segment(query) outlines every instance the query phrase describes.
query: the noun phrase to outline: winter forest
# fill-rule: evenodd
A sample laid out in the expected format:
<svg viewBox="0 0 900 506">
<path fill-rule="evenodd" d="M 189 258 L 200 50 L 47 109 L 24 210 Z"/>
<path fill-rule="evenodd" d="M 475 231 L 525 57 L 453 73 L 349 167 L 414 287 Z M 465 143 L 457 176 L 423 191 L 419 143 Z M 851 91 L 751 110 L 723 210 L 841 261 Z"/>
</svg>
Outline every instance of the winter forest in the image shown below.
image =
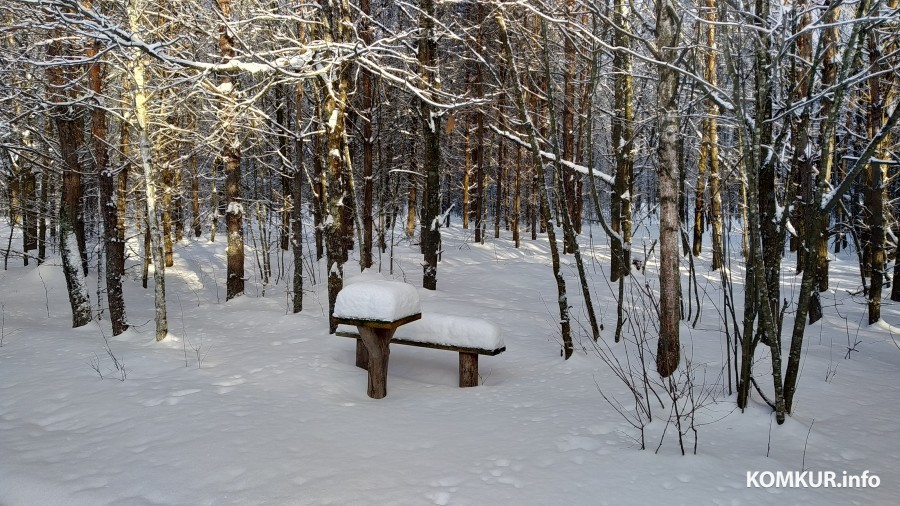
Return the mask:
<svg viewBox="0 0 900 506">
<path fill-rule="evenodd" d="M 0 453 L 0 503 L 90 504 L 271 503 L 641 503 L 681 492 L 683 502 L 798 502 L 881 502 L 900 493 L 892 479 L 900 449 L 891 434 L 900 387 L 900 206 L 900 2 L 896 0 L 317 0 L 0 0 L 0 317 Z M 360 278 L 399 280 L 415 286 L 425 314 L 436 309 L 491 320 L 505 335 L 507 353 L 483 359 L 477 389 L 455 388 L 456 358 L 450 353 L 392 347 L 388 398 L 368 400 L 349 340 L 335 337 L 337 294 Z M 883 478 L 876 488 L 753 490 L 744 471 L 871 471 Z M 624 481 L 635 485 L 598 500 L 595 490 Z M 651 475 L 654 486 L 637 487 L 635 474 Z"/>
</svg>

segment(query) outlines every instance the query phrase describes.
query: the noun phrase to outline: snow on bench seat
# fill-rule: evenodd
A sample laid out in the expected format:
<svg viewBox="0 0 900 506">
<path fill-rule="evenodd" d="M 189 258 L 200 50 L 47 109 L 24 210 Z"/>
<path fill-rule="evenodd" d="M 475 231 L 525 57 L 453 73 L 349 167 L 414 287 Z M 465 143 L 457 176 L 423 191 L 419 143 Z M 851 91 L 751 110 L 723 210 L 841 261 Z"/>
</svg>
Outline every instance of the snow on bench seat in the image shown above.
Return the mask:
<svg viewBox="0 0 900 506">
<path fill-rule="evenodd" d="M 487 350 L 495 350 L 505 347 L 501 331 L 497 325 L 482 319 L 436 313 L 425 313 L 420 320 L 412 322 L 398 329 L 395 334 L 396 338 L 440 345 Z"/>
<path fill-rule="evenodd" d="M 355 282 L 347 285 L 338 293 L 333 314 L 337 318 L 383 321 L 388 322 L 399 320 L 421 312 L 420 301 L 415 287 L 402 282 L 373 280 Z"/>
</svg>

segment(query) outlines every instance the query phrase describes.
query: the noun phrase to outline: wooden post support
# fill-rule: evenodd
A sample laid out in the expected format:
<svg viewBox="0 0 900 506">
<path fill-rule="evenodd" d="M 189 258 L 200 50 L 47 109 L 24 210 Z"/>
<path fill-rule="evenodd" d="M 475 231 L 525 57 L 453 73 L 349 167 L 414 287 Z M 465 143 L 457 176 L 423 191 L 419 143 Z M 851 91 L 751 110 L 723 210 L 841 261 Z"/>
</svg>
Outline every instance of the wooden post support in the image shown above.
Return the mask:
<svg viewBox="0 0 900 506">
<path fill-rule="evenodd" d="M 356 366 L 365 370 L 368 370 L 368 353 L 366 348 L 364 344 L 361 339 L 356 339 Z"/>
<path fill-rule="evenodd" d="M 389 359 L 389 346 L 396 329 L 400 326 L 421 318 L 421 314 L 417 313 L 392 321 L 370 320 L 365 319 L 334 317 L 334 324 L 356 325 L 360 338 L 357 342 L 356 361 L 356 366 L 368 371 L 368 396 L 375 399 L 380 399 L 386 396 L 386 384 Z"/>
<path fill-rule="evenodd" d="M 473 387 L 478 385 L 478 354 L 474 353 L 459 352 L 459 387 Z"/>
<path fill-rule="evenodd" d="M 389 345 L 395 329 L 387 329 L 358 326 L 358 330 L 368 354 L 368 386 L 367 393 L 370 398 L 379 399 L 386 397 L 386 384 L 389 359 Z"/>
</svg>

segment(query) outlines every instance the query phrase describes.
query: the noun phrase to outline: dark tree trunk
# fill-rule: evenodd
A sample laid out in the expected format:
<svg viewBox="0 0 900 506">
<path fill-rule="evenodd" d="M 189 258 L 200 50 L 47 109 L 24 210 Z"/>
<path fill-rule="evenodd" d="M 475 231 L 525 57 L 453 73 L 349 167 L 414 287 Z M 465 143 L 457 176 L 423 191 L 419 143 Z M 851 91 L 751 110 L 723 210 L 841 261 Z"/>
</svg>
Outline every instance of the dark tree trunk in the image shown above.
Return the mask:
<svg viewBox="0 0 900 506">
<path fill-rule="evenodd" d="M 362 124 L 363 168 L 363 206 L 362 215 L 363 241 L 360 251 L 360 260 L 361 268 L 365 269 L 373 266 L 373 211 L 374 191 L 373 168 L 373 153 L 374 149 L 372 124 L 373 118 L 373 76 L 366 70 L 362 68 L 360 78 L 362 110 L 360 116 Z M 360 8 L 363 14 L 360 29 L 360 36 L 365 44 L 369 45 L 373 42 L 374 32 L 368 17 L 371 13 L 370 0 L 360 0 Z"/>
<path fill-rule="evenodd" d="M 420 111 L 424 143 L 423 152 L 423 170 L 425 174 L 425 185 L 423 199 L 424 212 L 421 222 L 421 239 L 424 256 L 423 273 L 423 287 L 435 291 L 437 282 L 437 263 L 440 246 L 440 224 L 438 219 L 440 202 L 440 114 L 423 99 L 420 104 Z M 435 73 L 438 62 L 437 41 L 434 31 L 435 4 L 433 0 L 422 0 L 421 4 L 419 54 L 420 76 L 427 90 L 437 85 Z"/>
<path fill-rule="evenodd" d="M 299 138 L 295 143 L 295 162 L 291 180 L 291 206 L 290 210 L 291 240 L 291 246 L 293 259 L 292 302 L 292 313 L 301 313 L 303 306 L 303 254 L 302 197 L 304 162 L 303 143 Z M 296 112 L 295 127 L 299 136 L 302 123 L 303 99 L 303 83 L 297 85 L 295 108 Z"/>
<path fill-rule="evenodd" d="M 615 183 L 610 202 L 611 230 L 619 235 L 619 239 L 611 242 L 611 266 L 610 281 L 615 282 L 622 276 L 630 275 L 631 268 L 630 244 L 631 240 L 631 203 L 634 157 L 632 56 L 626 51 L 630 46 L 630 37 L 616 30 L 614 38 L 615 44 L 624 50 L 615 52 L 613 57 L 614 79 L 614 113 L 612 117 L 611 138 L 616 164 Z M 614 16 L 617 24 L 628 31 L 630 26 L 629 3 L 625 0 L 616 0 Z"/>
<path fill-rule="evenodd" d="M 64 104 L 68 101 L 66 90 L 70 83 L 64 78 L 65 70 L 59 67 L 52 67 L 48 70 L 50 99 L 55 105 L 53 109 L 53 120 L 57 128 L 60 152 L 62 159 L 63 197 L 59 212 L 59 239 L 64 275 L 66 280 L 74 327 L 81 327 L 90 322 L 92 318 L 89 296 L 84 277 L 87 271 L 86 255 L 84 253 L 84 235 L 83 220 L 79 218 L 82 212 L 82 192 L 81 169 L 78 157 L 80 134 L 75 118 L 76 114 L 74 106 Z M 48 51 L 51 59 L 65 56 L 61 41 L 63 34 L 57 31 L 54 41 L 50 45 Z"/>
<path fill-rule="evenodd" d="M 118 231 L 119 211 L 117 207 L 116 176 L 108 165 L 106 110 L 98 104 L 91 109 L 91 125 L 92 147 L 99 187 L 101 212 L 103 221 L 103 239 L 106 264 L 105 271 L 107 294 L 113 335 L 118 335 L 128 329 L 126 318 L 120 267 L 124 260 L 121 256 L 124 250 L 118 247 L 119 240 Z M 88 69 L 88 78 L 90 90 L 98 97 L 102 97 L 103 65 L 95 60 Z M 89 59 L 97 57 L 102 47 L 100 42 L 94 42 L 86 54 Z"/>
<path fill-rule="evenodd" d="M 226 223 L 227 243 L 226 254 L 227 258 L 226 301 L 244 294 L 244 261 L 243 210 L 241 194 L 241 151 L 239 141 L 232 121 L 228 119 L 233 113 L 224 110 L 223 122 L 225 134 L 224 147 L 221 154 L 226 175 L 225 188 L 227 208 L 226 213 Z M 218 45 L 223 60 L 234 58 L 234 37 L 226 24 L 221 24 L 219 31 Z M 217 4 L 223 20 L 231 20 L 231 0 L 217 0 Z M 229 74 L 221 79 L 226 88 L 234 91 L 235 81 Z M 229 104 L 221 104 L 227 109 Z"/>
</svg>

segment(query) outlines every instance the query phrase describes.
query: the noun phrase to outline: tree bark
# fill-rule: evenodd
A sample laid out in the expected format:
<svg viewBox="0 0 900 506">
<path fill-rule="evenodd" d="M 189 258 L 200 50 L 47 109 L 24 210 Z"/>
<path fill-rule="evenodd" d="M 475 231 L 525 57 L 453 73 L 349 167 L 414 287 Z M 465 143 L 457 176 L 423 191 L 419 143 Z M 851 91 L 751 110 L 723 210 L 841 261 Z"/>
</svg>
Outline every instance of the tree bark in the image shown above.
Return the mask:
<svg viewBox="0 0 900 506">
<path fill-rule="evenodd" d="M 678 113 L 678 74 L 668 65 L 673 65 L 676 57 L 678 19 L 676 5 L 670 0 L 659 0 L 657 4 L 657 46 L 664 62 L 658 66 L 659 79 L 657 87 L 659 145 L 657 154 L 659 161 L 657 171 L 660 206 L 660 294 L 659 307 L 660 329 L 656 361 L 657 371 L 663 378 L 671 375 L 676 369 L 680 360 L 679 326 L 680 318 L 679 226 L 678 187 L 681 169 L 681 159 L 678 152 L 680 132 Z"/>
<path fill-rule="evenodd" d="M 83 229 L 83 220 L 78 219 L 82 212 L 81 204 L 82 192 L 81 168 L 78 157 L 80 135 L 76 124 L 74 106 L 67 104 L 66 90 L 69 85 L 65 78 L 66 70 L 58 66 L 48 68 L 50 100 L 53 104 L 53 120 L 58 132 L 59 146 L 63 164 L 63 198 L 59 213 L 59 241 L 63 267 L 72 314 L 73 328 L 84 326 L 91 321 L 92 317 L 89 295 L 84 276 L 88 270 L 83 251 L 84 238 Z M 57 29 L 55 38 L 48 49 L 51 59 L 65 56 L 61 39 L 64 35 Z"/>
<path fill-rule="evenodd" d="M 424 211 L 421 222 L 421 242 L 424 255 L 423 272 L 423 288 L 436 291 L 438 254 L 440 247 L 440 224 L 438 219 L 440 202 L 440 166 L 441 162 L 440 143 L 440 113 L 424 100 L 420 100 L 420 112 L 424 142 L 423 151 L 423 170 L 425 174 L 425 183 L 423 201 Z M 434 0 L 422 0 L 419 27 L 420 31 L 419 52 L 420 77 L 426 90 L 435 89 L 438 85 L 437 69 L 438 61 L 437 39 L 434 32 L 435 10 Z"/>
<path fill-rule="evenodd" d="M 227 241 L 226 254 L 227 260 L 226 301 L 244 294 L 244 249 L 243 220 L 244 212 L 241 195 L 241 146 L 233 122 L 233 113 L 230 109 L 236 83 L 231 75 L 225 74 L 222 79 L 220 89 L 226 90 L 222 106 L 222 125 L 224 132 L 224 145 L 221 155 L 224 162 L 224 168 L 226 177 L 225 188 L 227 208 L 226 213 L 226 225 Z M 217 6 L 224 22 L 219 28 L 218 46 L 224 62 L 235 57 L 234 36 L 227 23 L 231 18 L 231 0 L 217 0 Z"/>
<path fill-rule="evenodd" d="M 99 187 L 101 212 L 103 220 L 103 239 L 106 264 L 105 271 L 107 294 L 113 335 L 118 335 L 128 329 L 126 317 L 120 266 L 125 260 L 119 256 L 124 252 L 118 245 L 118 215 L 115 174 L 108 165 L 107 134 L 106 112 L 102 104 L 96 102 L 91 109 L 91 128 L 92 148 Z M 98 61 L 93 61 L 88 70 L 89 87 L 97 102 L 102 95 L 103 81 L 103 65 Z M 89 60 L 97 58 L 102 47 L 100 41 L 95 41 L 88 50 L 86 55 Z"/>
<path fill-rule="evenodd" d="M 349 162 L 345 158 L 346 151 L 344 147 L 345 109 L 349 84 L 349 76 L 346 62 L 332 64 L 321 80 L 323 91 L 322 120 L 325 127 L 324 140 L 326 152 L 326 165 L 327 171 L 324 191 L 327 201 L 327 213 L 323 222 L 327 259 L 330 332 L 334 333 L 338 325 L 333 317 L 336 298 L 343 285 L 343 265 L 346 260 L 344 225 L 346 214 L 344 207 L 345 200 L 348 196 L 344 173 Z M 347 0 L 320 0 L 322 35 L 327 44 L 341 44 L 350 40 L 349 6 Z"/>
<path fill-rule="evenodd" d="M 360 81 L 362 108 L 360 119 L 362 123 L 363 169 L 364 186 L 363 191 L 363 205 L 362 216 L 363 240 L 360 251 L 360 262 L 363 269 L 371 267 L 373 263 L 372 253 L 373 245 L 373 209 L 374 191 L 373 168 L 373 155 L 374 147 L 372 126 L 374 98 L 373 85 L 374 77 L 366 69 L 361 69 Z M 366 45 L 372 45 L 374 33 L 369 17 L 371 13 L 370 0 L 360 0 L 360 7 L 362 14 L 362 19 L 360 29 L 360 36 Z"/>
<path fill-rule="evenodd" d="M 293 261 L 292 300 L 292 313 L 300 313 L 303 308 L 303 253 L 302 196 L 304 164 L 304 156 L 302 140 L 299 136 L 302 127 L 303 95 L 303 83 L 297 83 L 295 104 L 296 112 L 294 125 L 298 135 L 294 148 L 295 156 L 295 162 L 291 176 L 290 223 L 290 239 Z"/>
<path fill-rule="evenodd" d="M 532 164 L 536 171 L 536 175 L 539 181 L 546 181 L 541 157 L 540 148 L 537 141 L 537 129 L 528 113 L 525 104 L 524 90 L 516 67 L 511 43 L 507 32 L 506 23 L 501 10 L 497 10 L 494 15 L 500 31 L 500 39 L 513 83 L 513 92 L 517 108 L 519 122 L 526 128 L 532 157 Z M 557 299 L 560 315 L 560 329 L 563 348 L 563 355 L 565 359 L 570 358 L 574 350 L 571 334 L 571 328 L 566 287 L 565 281 L 561 271 L 560 256 L 554 229 L 551 222 L 548 191 L 545 187 L 539 194 L 540 206 L 540 211 L 547 224 L 547 234 L 550 247 L 553 271 L 557 286 Z"/>
<path fill-rule="evenodd" d="M 613 56 L 614 82 L 614 114 L 612 118 L 611 139 L 616 161 L 615 183 L 610 202 L 611 229 L 619 235 L 619 239 L 611 242 L 611 258 L 610 281 L 615 282 L 622 276 L 628 276 L 631 271 L 631 256 L 630 247 L 631 239 L 632 189 L 634 158 L 633 102 L 632 58 L 628 51 L 630 44 L 630 38 L 624 31 L 630 31 L 630 3 L 626 0 L 616 0 L 614 8 L 614 22 L 623 29 L 614 31 L 614 44 L 622 49 L 615 52 Z"/>
<path fill-rule="evenodd" d="M 146 195 L 147 219 L 147 231 L 150 238 L 152 259 L 154 271 L 155 296 L 154 300 L 155 312 L 155 336 L 157 341 L 164 340 L 168 333 L 167 313 L 166 308 L 165 267 L 163 244 L 157 199 L 159 184 L 159 173 L 153 169 L 151 146 L 148 129 L 147 95 L 144 64 L 141 51 L 134 49 L 131 71 L 133 80 L 132 95 L 139 139 L 139 151 L 141 164 L 143 171 Z M 145 8 L 143 0 L 130 0 L 128 11 L 130 28 L 133 33 L 141 33 L 140 18 Z"/>
</svg>

